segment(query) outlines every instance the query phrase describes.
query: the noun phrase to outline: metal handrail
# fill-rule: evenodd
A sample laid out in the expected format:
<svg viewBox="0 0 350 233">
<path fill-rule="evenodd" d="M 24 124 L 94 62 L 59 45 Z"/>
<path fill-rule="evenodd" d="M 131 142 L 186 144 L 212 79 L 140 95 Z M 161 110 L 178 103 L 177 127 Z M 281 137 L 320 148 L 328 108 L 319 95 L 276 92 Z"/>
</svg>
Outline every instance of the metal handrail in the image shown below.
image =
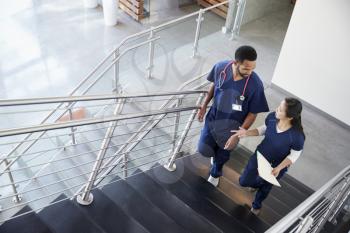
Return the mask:
<svg viewBox="0 0 350 233">
<path fill-rule="evenodd" d="M 113 99 L 117 100 L 124 99 L 140 97 L 148 97 L 167 96 L 184 95 L 191 94 L 204 93 L 204 91 L 198 91 L 193 91 L 169 92 L 158 93 L 150 95 L 150 94 L 125 95 L 119 95 L 115 94 L 109 95 L 103 95 L 81 96 L 57 97 L 39 98 L 27 99 L 6 100 L 2 100 L 0 106 L 7 106 L 20 105 L 37 104 L 60 103 L 60 107 L 66 102 L 73 104 L 75 104 L 79 101 L 105 100 L 109 99 Z M 24 128 L 5 130 L 0 130 L 0 137 L 28 133 L 31 135 L 35 132 L 41 132 L 41 135 L 35 140 L 24 150 L 26 151 L 41 137 L 42 137 L 45 131 L 40 129 L 44 125 L 42 121 L 41 126 L 37 126 Z M 9 157 L 22 143 L 21 142 L 5 156 L 5 158 Z M 53 124 L 47 124 L 50 125 L 62 125 L 65 123 L 55 123 Z M 11 167 L 15 160 L 5 167 Z M 26 140 L 30 137 L 28 135 L 22 140 Z M 15 134 L 6 134 L 6 130 L 8 133 L 12 132 Z M 59 116 L 63 116 L 66 111 Z M 1 160 L 0 163 L 1 164 L 4 160 Z M 191 84 L 192 79 L 191 82 L 186 82 Z M 39 130 L 36 130 L 37 127 Z M 0 176 L 2 175 L 0 172 Z"/>
<path fill-rule="evenodd" d="M 314 193 L 298 206 L 287 215 L 279 221 L 266 231 L 266 233 L 280 233 L 284 232 L 289 228 L 304 215 L 318 202 L 332 189 L 332 187 L 340 181 L 344 180 L 344 176 L 345 177 L 350 174 L 350 165 L 349 165 L 340 172 L 333 178 L 330 180 L 318 190 Z"/>
<path fill-rule="evenodd" d="M 68 159 L 80 157 L 88 153 L 98 152 L 101 150 L 97 149 L 99 150 L 93 150 L 87 151 L 83 153 L 77 154 L 70 156 L 66 156 L 66 157 L 54 160 L 51 160 L 50 163 L 54 163 L 66 160 Z M 43 162 L 43 163 L 36 164 L 24 167 L 16 168 L 10 171 L 12 172 L 16 172 L 28 169 L 30 168 L 42 166 L 47 164 L 47 162 Z M 122 146 L 126 144 L 130 144 L 135 142 L 139 142 L 143 140 L 146 141 L 151 139 L 143 139 L 141 140 L 136 140 L 128 143 L 123 143 L 106 147 L 105 149 L 118 148 L 116 147 Z M 55 150 L 64 148 L 64 146 L 56 148 L 55 149 Z M 155 146 L 162 145 L 162 142 L 161 144 L 156 144 L 152 146 Z M 9 173 L 11 172 L 5 171 L 2 173 Z M 160 136 L 164 136 L 163 137 L 167 135 L 168 134 L 165 134 Z M 7 186 L 11 185 L 9 184 L 5 185 Z M 84 142 L 87 143 L 89 142 Z M 159 137 L 158 135 L 157 137 Z M 156 138 L 155 136 L 154 138 Z"/>
<path fill-rule="evenodd" d="M 160 110 L 144 113 L 129 114 L 127 115 L 113 116 L 101 118 L 94 118 L 79 120 L 75 120 L 67 122 L 63 122 L 48 124 L 44 124 L 37 126 L 18 128 L 12 129 L 0 130 L 0 137 L 11 136 L 30 133 L 39 132 L 45 132 L 51 130 L 67 128 L 80 126 L 87 125 L 103 123 L 117 121 L 130 119 L 151 116 L 156 115 L 160 115 L 170 113 L 193 110 L 199 108 L 197 105 L 192 107 L 176 108 L 170 109 Z M 5 170 L 11 167 L 12 165 L 18 159 L 15 159 L 5 167 Z M 4 172 L 0 172 L 0 176 L 3 175 Z"/>
<path fill-rule="evenodd" d="M 57 170 L 53 171 L 55 172 L 46 173 L 43 175 L 37 176 L 39 175 L 35 175 L 35 179 L 39 178 L 58 173 L 76 168 L 90 164 L 94 163 L 96 161 L 95 159 L 74 166 Z M 100 151 L 100 149 L 96 149 L 94 150 L 90 150 L 80 153 L 76 154 L 73 156 L 65 157 L 66 159 L 73 158 L 81 157 L 91 153 L 94 153 Z M 39 165 L 47 165 L 55 162 L 65 160 L 63 159 L 59 160 L 51 160 L 48 162 L 40 164 L 36 164 L 32 166 L 25 167 L 25 169 L 35 167 Z M 30 181 L 34 179 L 34 178 L 26 178 L 28 179 L 24 179 L 14 182 L 18 184 Z M 145 141 L 150 140 L 159 137 L 163 137 L 169 134 L 164 134 L 159 136 L 151 138 L 143 139 L 141 139 Z M 124 144 L 119 144 L 108 147 L 110 148 L 116 148 L 123 145 L 128 143 L 122 143 Z M 1 188 L 7 187 L 13 184 L 10 183 L 6 183 L 8 184 L 4 184 L 0 185 L 0 189 Z M 117 155 L 112 155 L 110 156 L 106 156 L 105 159 L 108 158 L 112 158 L 116 156 Z M 197 129 L 201 127 L 202 126 L 197 126 L 199 127 L 194 127 L 190 129 L 192 130 Z M 155 146 L 164 145 L 162 144 L 156 144 L 158 145 L 154 145 L 151 147 Z M 133 142 L 129 142 L 129 144 L 132 143 L 137 142 L 139 141 L 131 141 Z M 183 132 L 185 130 L 179 130 L 179 132 Z M 22 168 L 18 169 L 17 170 L 17 171 L 22 170 Z M 131 151 L 134 152 L 138 150 L 136 150 Z M 146 148 L 142 148 L 140 149 L 144 149 Z M 121 153 L 119 154 L 123 154 L 125 153 Z M 1 197 L 0 200 L 2 199 Z"/>
<path fill-rule="evenodd" d="M 197 93 L 205 93 L 202 91 L 182 91 L 184 88 L 199 80 L 204 76 L 205 76 L 210 72 L 206 72 L 206 73 L 200 75 L 184 83 L 178 88 L 178 92 L 181 92 L 179 93 L 174 92 L 162 93 L 157 93 L 152 96 L 171 95 L 171 98 L 166 101 L 168 103 L 177 95 L 181 93 L 182 99 L 184 95 L 185 95 Z M 68 98 L 64 97 L 64 99 L 65 100 L 61 99 L 60 100 L 56 97 L 55 99 L 42 98 L 38 99 L 33 99 L 29 100 L 32 104 L 37 103 L 35 104 L 47 102 L 69 101 L 69 99 L 72 101 L 72 99 Z M 23 152 L 24 153 L 35 143 L 38 141 L 41 136 L 43 136 L 46 131 L 42 131 L 41 135 L 32 142 Z M 125 98 L 146 97 L 151 95 L 144 94 L 140 94 L 138 95 L 124 95 Z M 14 101 L 13 100 L 11 104 L 31 104 L 26 100 L 19 100 L 18 102 Z M 14 158 L 9 164 L 6 164 L 6 169 L 8 169 L 17 161 L 19 157 Z M 108 98 L 115 98 L 117 97 L 122 98 L 122 96 L 120 95 L 109 95 Z M 83 98 L 81 99 L 83 102 L 85 97 L 83 96 L 79 97 L 75 96 L 75 101 L 76 101 L 80 98 Z M 85 101 L 89 100 L 93 100 L 93 96 L 89 96 Z M 8 106 L 11 103 L 7 103 L 4 100 L 3 104 Z M 102 99 L 107 97 L 102 95 L 98 97 Z M 133 146 L 137 146 L 138 142 L 134 142 Z M 87 91 L 91 88 L 93 84 L 88 87 Z M 0 175 L 1 176 L 5 172 L 1 172 Z M 163 106 L 164 108 L 167 104 L 164 104 Z M 200 87 L 204 86 L 203 84 L 198 87 Z M 5 156 L 7 156 L 11 155 L 10 153 Z M 163 117 L 159 118 L 163 120 Z M 17 194 L 17 192 L 17 191 L 13 193 Z M 20 196 L 16 195 L 16 198 Z M 0 163 L 4 161 L 3 159 Z M 73 102 L 74 105 L 76 102 Z M 15 186 L 14 189 L 16 189 Z M 26 131 L 29 132 L 31 131 Z M 148 134 L 143 134 L 146 135 Z M 111 160 L 113 159 L 112 157 Z M 106 166 L 105 164 L 104 167 Z"/>
<path fill-rule="evenodd" d="M 171 96 L 181 95 L 198 94 L 205 93 L 205 91 L 197 90 L 190 90 L 188 91 L 164 92 L 155 93 L 149 94 L 150 93 L 132 94 L 115 94 L 93 95 L 74 96 L 62 97 L 46 97 L 40 98 L 18 99 L 4 100 L 0 100 L 0 107 L 8 106 L 29 105 L 45 104 L 58 103 L 62 103 L 62 102 L 66 103 L 84 101 L 88 101 L 109 100 L 113 99 L 115 100 L 122 99 L 141 98 L 148 97 Z"/>
<path fill-rule="evenodd" d="M 99 130 L 108 129 L 109 127 L 110 126 L 106 126 L 102 127 L 97 127 L 93 129 L 75 131 L 75 134 L 83 134 L 87 132 L 91 132 Z M 46 140 L 58 137 L 68 136 L 72 133 L 61 133 L 63 134 L 58 134 L 51 136 L 42 137 L 41 140 Z M 27 140 L 23 141 L 23 140 L 13 142 L 1 143 L 0 142 L 0 146 L 16 144 L 22 142 L 30 142 L 36 139 L 29 139 L 31 140 Z M 119 126 L 133 125 L 143 123 L 146 121 L 144 120 L 141 121 L 131 122 L 120 124 L 117 125 Z M 131 133 L 127 133 L 125 134 L 121 134 L 115 135 L 112 137 L 119 136 L 124 136 L 129 134 Z M 175 116 L 170 116 L 163 119 L 171 119 L 175 118 Z M 10 159 L 18 157 L 18 155 L 14 156 L 8 157 L 6 158 Z M 28 154 L 32 154 L 39 153 L 41 152 L 32 152 Z M 4 157 L 0 157 L 0 160 L 4 159 Z M 75 145 L 70 145 L 73 146 Z"/>
</svg>

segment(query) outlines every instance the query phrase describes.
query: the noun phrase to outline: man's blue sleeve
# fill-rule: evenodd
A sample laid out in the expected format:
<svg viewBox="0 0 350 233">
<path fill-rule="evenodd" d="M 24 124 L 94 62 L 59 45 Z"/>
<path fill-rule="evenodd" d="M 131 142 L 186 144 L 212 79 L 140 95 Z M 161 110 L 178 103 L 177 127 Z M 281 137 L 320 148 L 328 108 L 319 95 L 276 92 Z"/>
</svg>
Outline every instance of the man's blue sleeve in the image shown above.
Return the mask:
<svg viewBox="0 0 350 233">
<path fill-rule="evenodd" d="M 214 65 L 209 74 L 207 77 L 207 80 L 211 82 L 215 82 L 216 70 L 217 65 Z"/>
<path fill-rule="evenodd" d="M 249 112 L 256 114 L 262 112 L 268 112 L 269 110 L 268 104 L 266 99 L 263 86 L 259 86 L 256 91 L 255 91 L 251 100 L 250 99 L 249 108 Z"/>
</svg>

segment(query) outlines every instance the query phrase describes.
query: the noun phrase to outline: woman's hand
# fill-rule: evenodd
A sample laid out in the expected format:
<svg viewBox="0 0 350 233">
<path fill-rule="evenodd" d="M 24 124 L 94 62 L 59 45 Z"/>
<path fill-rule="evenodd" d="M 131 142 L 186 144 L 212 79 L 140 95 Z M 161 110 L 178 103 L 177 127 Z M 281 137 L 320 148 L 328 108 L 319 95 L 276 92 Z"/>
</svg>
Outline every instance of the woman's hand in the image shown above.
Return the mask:
<svg viewBox="0 0 350 233">
<path fill-rule="evenodd" d="M 230 131 L 236 133 L 232 136 L 235 136 L 239 138 L 245 137 L 249 135 L 247 135 L 247 130 L 241 127 L 239 127 L 239 130 L 232 130 Z"/>
<path fill-rule="evenodd" d="M 225 145 L 224 149 L 227 150 L 232 150 L 238 143 L 239 139 L 236 135 L 232 135 L 228 140 Z"/>
<path fill-rule="evenodd" d="M 274 167 L 271 173 L 273 175 L 276 177 L 278 176 L 281 170 L 279 167 L 275 167 L 275 169 Z"/>
<path fill-rule="evenodd" d="M 197 115 L 198 121 L 201 122 L 203 121 L 206 111 L 207 107 L 205 106 L 201 106 L 201 107 L 198 112 Z"/>
</svg>

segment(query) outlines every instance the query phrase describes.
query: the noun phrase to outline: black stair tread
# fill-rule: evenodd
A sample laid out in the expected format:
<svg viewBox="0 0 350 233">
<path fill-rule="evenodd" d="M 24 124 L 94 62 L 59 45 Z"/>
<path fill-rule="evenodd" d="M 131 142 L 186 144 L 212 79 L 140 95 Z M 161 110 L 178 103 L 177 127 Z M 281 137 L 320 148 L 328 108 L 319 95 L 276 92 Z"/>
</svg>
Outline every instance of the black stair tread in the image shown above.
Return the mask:
<svg viewBox="0 0 350 233">
<path fill-rule="evenodd" d="M 200 215 L 199 215 L 188 206 L 175 196 L 145 174 L 140 170 L 135 171 L 137 175 L 130 177 L 126 179 L 127 183 L 139 192 L 154 204 L 160 208 L 166 214 L 185 229 L 189 230 L 190 232 L 213 233 L 217 233 L 221 232 L 217 227 L 213 225 Z"/>
<path fill-rule="evenodd" d="M 303 193 L 307 195 L 308 196 L 312 195 L 314 192 L 315 191 L 306 185 L 302 183 L 293 177 L 287 174 L 287 176 L 285 176 L 285 178 L 286 182 L 290 184 L 295 187 Z"/>
<path fill-rule="evenodd" d="M 245 225 L 249 225 L 250 228 L 256 232 L 265 232 L 270 226 L 258 218 L 258 217 L 251 213 L 249 209 L 245 207 L 239 205 L 235 203 L 228 197 L 217 189 L 203 178 L 195 174 L 197 169 L 192 163 L 191 159 L 188 157 L 184 159 L 185 167 L 184 174 L 181 179 L 192 188 L 199 192 L 211 201 L 230 214 Z"/>
<path fill-rule="evenodd" d="M 295 196 L 291 193 L 286 192 L 284 188 L 273 187 L 270 194 L 274 196 L 276 196 L 284 203 L 289 207 L 292 209 L 293 209 L 299 205 L 302 201 L 300 201 L 294 197 Z"/>
<path fill-rule="evenodd" d="M 240 162 L 237 158 L 239 155 L 235 155 L 231 156 L 229 160 L 226 162 L 225 166 L 227 166 L 234 170 L 240 174 L 242 174 L 247 163 L 244 164 Z"/>
<path fill-rule="evenodd" d="M 230 153 L 230 158 L 234 158 L 238 161 L 242 168 L 244 168 L 247 163 L 248 163 L 249 157 L 248 158 L 241 153 L 240 150 L 235 150 Z"/>
<path fill-rule="evenodd" d="M 291 176 L 287 175 L 289 174 L 285 174 L 279 181 L 282 187 L 281 188 L 283 191 L 292 195 L 300 202 L 302 202 L 307 199 L 310 195 L 301 191 L 301 190 L 289 183 L 288 182 L 286 178 Z"/>
<path fill-rule="evenodd" d="M 33 210 L 28 206 L 24 206 L 21 210 L 14 215 L 15 216 L 21 215 L 22 214 L 26 214 L 7 221 L 0 226 L 0 232 L 3 233 L 52 233 L 52 232 L 38 216 L 35 212 L 27 213 Z"/>
<path fill-rule="evenodd" d="M 145 233 L 149 232 L 140 224 L 136 220 L 129 216 L 108 197 L 99 189 L 92 190 L 94 200 L 91 204 L 87 206 L 81 205 L 75 202 L 78 207 L 96 223 L 107 233 Z"/>
<path fill-rule="evenodd" d="M 158 165 L 146 173 L 148 175 L 154 180 L 170 191 L 194 210 L 201 215 L 206 218 L 214 224 L 224 232 L 237 233 L 254 232 L 244 226 L 237 220 L 204 197 L 196 192 L 195 192 L 187 185 L 180 180 L 181 176 L 181 170 L 183 171 L 180 166 L 177 168 L 176 172 L 170 172 L 161 166 Z"/>
<path fill-rule="evenodd" d="M 113 183 L 107 185 L 102 188 L 102 191 L 113 201 L 127 214 L 131 216 L 135 219 L 146 228 L 150 232 L 155 233 L 159 232 L 160 233 L 168 232 L 166 233 L 174 233 L 187 232 L 165 214 L 161 210 L 146 199 L 136 191 L 128 184 L 124 180 L 120 180 Z"/>
<path fill-rule="evenodd" d="M 280 200 L 278 196 L 274 196 L 273 194 L 269 193 L 268 197 L 262 202 L 262 208 L 266 205 L 270 206 L 273 210 L 281 216 L 284 216 L 288 214 L 293 208 L 287 205 L 281 200 Z"/>
<path fill-rule="evenodd" d="M 76 206 L 69 199 L 65 200 L 62 199 L 68 198 L 63 194 L 62 194 L 52 202 L 61 201 L 50 206 L 46 207 L 41 211 L 38 214 L 42 221 L 46 223 L 46 225 L 50 227 L 54 232 L 59 233 L 106 233 L 98 226 Z"/>
</svg>

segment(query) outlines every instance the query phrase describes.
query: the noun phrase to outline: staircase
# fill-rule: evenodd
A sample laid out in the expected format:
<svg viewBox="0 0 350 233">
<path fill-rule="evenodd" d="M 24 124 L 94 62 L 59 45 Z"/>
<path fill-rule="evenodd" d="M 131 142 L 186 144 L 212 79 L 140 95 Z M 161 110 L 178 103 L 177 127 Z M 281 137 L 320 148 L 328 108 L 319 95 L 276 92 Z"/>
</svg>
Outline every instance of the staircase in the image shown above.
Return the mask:
<svg viewBox="0 0 350 233">
<path fill-rule="evenodd" d="M 231 159 L 224 168 L 224 175 L 220 180 L 218 189 L 213 186 L 205 180 L 209 169 L 209 160 L 197 154 L 182 157 L 176 161 L 177 168 L 175 172 L 170 172 L 158 164 L 154 165 L 149 171 L 143 172 L 139 170 L 134 171 L 133 175 L 124 180 L 116 176 L 111 182 L 100 189 L 93 189 L 94 202 L 88 206 L 79 205 L 75 200 L 70 200 L 63 194 L 53 201 L 58 203 L 47 207 L 37 213 L 33 212 L 10 220 L 0 226 L 1 233 L 108 233 L 150 232 L 163 233 L 188 232 L 213 233 L 226 232 L 235 233 L 264 232 L 272 225 L 309 196 L 314 191 L 287 175 L 281 181 L 282 189 L 273 188 L 270 196 L 265 202 L 261 213 L 258 217 L 250 213 L 249 206 L 253 195 L 238 186 L 238 178 L 249 156 L 249 151 L 239 147 L 232 154 Z M 17 215 L 28 211 L 29 207 L 25 206 Z"/>
<path fill-rule="evenodd" d="M 170 74 L 180 77 L 178 93 L 132 94 L 119 93 L 119 77 L 124 73 L 119 71 L 120 58 L 130 51 L 148 45 L 148 52 L 143 50 L 140 54 L 149 54 L 148 60 L 140 56 L 141 64 L 147 66 L 147 77 L 157 74 L 163 69 L 161 61 L 166 59 L 154 55 L 155 42 L 163 29 L 172 25 L 174 32 L 178 32 L 174 26 L 194 16 L 199 18 L 210 9 L 200 11 L 127 37 L 66 97 L 3 101 L 1 106 L 41 105 L 47 103 L 56 103 L 57 107 L 53 109 L 41 123 L 32 127 L 0 129 L 0 137 L 5 139 L 0 146 L 7 146 L 9 141 L 15 146 L 11 153 L 4 153 L 0 165 L 9 158 L 11 164 L 3 166 L 0 175 L 13 175 L 15 179 L 10 179 L 0 186 L 9 190 L 0 199 L 3 209 L 0 213 L 0 233 L 107 233 L 150 232 L 161 233 L 190 232 L 211 233 L 228 232 L 232 233 L 265 232 L 273 233 L 294 232 L 311 218 L 312 227 L 301 232 L 340 232 L 330 223 L 343 214 L 343 205 L 350 195 L 350 165 L 313 194 L 312 190 L 286 174 L 281 181 L 282 188 L 273 188 L 269 196 L 264 202 L 260 216 L 255 216 L 249 210 L 254 194 L 239 186 L 238 179 L 252 152 L 240 146 L 232 152 L 231 160 L 224 166 L 224 174 L 217 189 L 206 181 L 209 173 L 210 161 L 195 153 L 184 154 L 184 147 L 192 143 L 191 150 L 197 141 L 199 127 L 194 116 L 206 91 L 201 91 L 208 82 L 203 82 L 207 72 L 188 81 L 183 72 L 193 76 L 193 69 L 188 69 L 187 62 L 200 69 L 197 56 L 202 20 L 198 20 L 193 47 L 189 45 L 182 46 L 182 50 L 190 51 L 195 59 L 182 59 L 181 70 L 171 64 Z M 74 105 L 86 102 L 91 104 L 85 108 L 100 107 L 94 117 L 75 121 L 56 122 L 62 116 L 75 109 Z M 173 89 L 176 85 L 155 79 L 143 87 L 143 82 L 134 81 L 128 91 L 137 93 L 144 88 L 146 93 L 160 91 L 164 86 Z M 214 33 L 214 40 L 222 38 L 222 43 L 216 43 L 212 51 L 201 51 L 202 57 L 217 61 L 215 54 L 216 46 L 228 43 L 227 38 Z M 77 204 L 76 195 L 91 193 L 94 199 L 90 206 Z M 75 135 L 79 135 L 77 144 L 64 143 L 73 136 L 70 127 L 75 128 Z M 110 80 L 114 83 L 113 94 L 96 95 L 95 91 L 110 90 Z M 109 137 L 107 131 L 113 128 L 109 122 L 121 123 Z M 165 163 L 169 166 L 176 162 L 176 171 L 170 172 L 163 167 Z M 60 142 L 41 145 L 47 136 Z M 27 135 L 22 142 L 14 142 L 14 135 Z M 11 199 L 22 195 L 22 202 L 12 204 Z M 136 44 L 130 42 L 136 42 L 149 34 L 148 40 Z M 47 130 L 60 133 L 60 137 L 47 134 Z M 37 152 L 48 147 L 50 154 Z M 83 201 L 90 202 L 89 195 L 84 195 Z M 34 143 L 23 143 L 24 140 L 32 141 L 35 136 Z M 98 152 L 111 148 L 103 155 Z M 113 114 L 121 106 L 123 111 Z M 34 132 L 40 132 L 41 136 L 36 137 Z M 106 137 L 111 140 L 107 143 L 103 142 Z M 212 43 L 209 39 L 200 43 Z M 102 78 L 107 78 L 108 82 L 101 82 Z M 175 56 L 186 56 L 181 52 Z M 153 69 L 155 60 L 159 64 Z M 103 100 L 113 100 L 109 104 Z M 29 144 L 28 149 L 21 148 Z"/>
</svg>

